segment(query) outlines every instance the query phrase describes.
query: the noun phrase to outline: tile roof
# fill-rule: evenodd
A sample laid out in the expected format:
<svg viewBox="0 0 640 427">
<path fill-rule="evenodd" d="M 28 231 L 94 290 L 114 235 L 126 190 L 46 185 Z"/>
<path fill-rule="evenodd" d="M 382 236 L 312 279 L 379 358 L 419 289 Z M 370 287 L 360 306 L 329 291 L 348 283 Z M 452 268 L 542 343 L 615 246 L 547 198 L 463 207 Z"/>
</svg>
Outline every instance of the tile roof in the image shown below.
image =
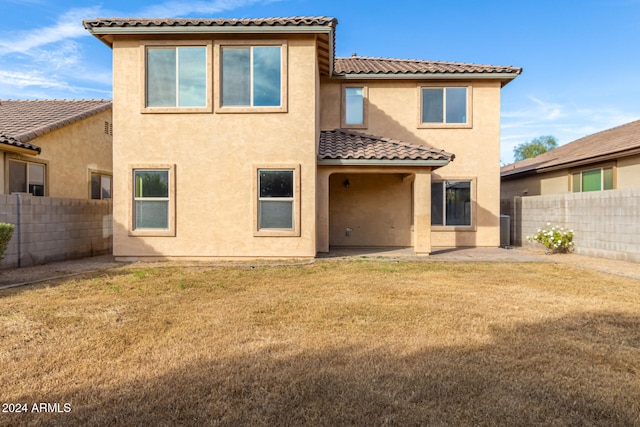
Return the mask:
<svg viewBox="0 0 640 427">
<path fill-rule="evenodd" d="M 175 19 L 171 18 L 99 18 L 92 20 L 86 20 L 82 23 L 86 29 L 98 28 L 149 27 L 281 27 L 324 26 L 335 27 L 338 23 L 337 19 L 323 16 L 295 16 L 293 17 L 257 18 L 238 19 L 220 18 L 216 19 L 190 18 Z"/>
<path fill-rule="evenodd" d="M 21 143 L 25 143 L 41 135 L 83 119 L 111 108 L 111 101 L 107 100 L 0 100 L 0 131 L 6 138 L 10 138 Z"/>
<path fill-rule="evenodd" d="M 335 70 L 337 74 L 385 75 L 391 75 L 395 76 L 402 75 L 427 74 L 512 74 L 514 78 L 522 72 L 522 68 L 510 66 L 501 66 L 446 62 L 408 59 L 376 58 L 372 57 L 353 56 L 346 58 L 335 58 Z"/>
<path fill-rule="evenodd" d="M 7 145 L 33 151 L 39 153 L 41 152 L 41 148 L 36 145 L 20 141 L 16 139 L 9 136 L 4 135 L 0 129 L 0 145 Z"/>
<path fill-rule="evenodd" d="M 534 158 L 528 159 L 501 167 L 501 176 L 506 177 L 523 173 L 546 170 L 550 170 L 609 160 L 629 155 L 640 154 L 640 119 L 626 124 L 587 136 L 566 144 L 542 154 Z"/>
<path fill-rule="evenodd" d="M 451 153 L 426 146 L 408 143 L 378 136 L 369 135 L 359 132 L 342 129 L 335 129 L 330 131 L 321 131 L 319 149 L 320 160 L 385 160 L 392 161 L 396 160 L 411 161 L 452 161 L 455 156 Z"/>
</svg>

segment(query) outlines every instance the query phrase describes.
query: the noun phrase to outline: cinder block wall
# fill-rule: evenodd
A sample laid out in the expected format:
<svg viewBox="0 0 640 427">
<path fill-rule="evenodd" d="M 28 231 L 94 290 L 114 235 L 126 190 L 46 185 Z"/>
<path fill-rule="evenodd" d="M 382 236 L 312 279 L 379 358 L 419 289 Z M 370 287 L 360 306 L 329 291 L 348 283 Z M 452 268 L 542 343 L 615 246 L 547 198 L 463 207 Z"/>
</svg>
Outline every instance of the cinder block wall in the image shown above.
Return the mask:
<svg viewBox="0 0 640 427">
<path fill-rule="evenodd" d="M 0 268 L 24 267 L 58 261 L 108 254 L 112 253 L 112 207 L 110 201 L 34 197 L 28 194 L 0 195 L 0 222 L 10 223 L 16 226 L 4 259 L 0 263 Z"/>
<path fill-rule="evenodd" d="M 591 256 L 640 262 L 640 188 L 582 193 L 569 193 L 545 196 L 515 197 L 511 222 L 516 225 L 512 231 L 512 242 L 520 241 L 523 245 L 530 244 L 525 237 L 535 234 L 536 230 L 549 223 L 574 230 L 575 253 Z"/>
</svg>

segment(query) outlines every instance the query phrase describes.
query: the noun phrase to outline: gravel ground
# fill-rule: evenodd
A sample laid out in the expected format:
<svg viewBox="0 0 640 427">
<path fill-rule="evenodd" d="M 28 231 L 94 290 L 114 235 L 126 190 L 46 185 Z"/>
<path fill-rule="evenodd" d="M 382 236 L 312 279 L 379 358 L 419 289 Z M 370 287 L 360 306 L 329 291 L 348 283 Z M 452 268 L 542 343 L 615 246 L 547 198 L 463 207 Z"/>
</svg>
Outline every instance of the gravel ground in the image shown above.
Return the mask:
<svg viewBox="0 0 640 427">
<path fill-rule="evenodd" d="M 436 261 L 453 262 L 547 262 L 576 265 L 581 268 L 590 269 L 640 280 L 640 263 L 636 263 L 590 257 L 573 254 L 560 254 L 544 255 L 543 250 L 531 247 L 509 249 L 495 248 L 441 249 L 435 250 L 430 257 L 414 257 L 410 249 L 371 249 L 343 248 L 334 250 L 329 254 L 320 258 L 327 259 L 361 259 L 396 261 L 432 262 Z M 193 263 L 179 262 L 146 263 L 116 262 L 112 256 L 101 256 L 54 263 L 37 266 L 4 270 L 0 271 L 0 290 L 54 279 L 114 269 L 130 268 L 142 265 L 148 268 L 156 264 L 165 265 L 193 265 Z M 261 260 L 256 262 L 247 262 L 240 265 L 273 265 L 279 262 Z M 217 262 L 209 263 L 201 262 L 197 266 L 216 265 L 236 265 L 231 263 Z M 283 264 L 291 264 L 291 261 L 284 261 Z"/>
</svg>

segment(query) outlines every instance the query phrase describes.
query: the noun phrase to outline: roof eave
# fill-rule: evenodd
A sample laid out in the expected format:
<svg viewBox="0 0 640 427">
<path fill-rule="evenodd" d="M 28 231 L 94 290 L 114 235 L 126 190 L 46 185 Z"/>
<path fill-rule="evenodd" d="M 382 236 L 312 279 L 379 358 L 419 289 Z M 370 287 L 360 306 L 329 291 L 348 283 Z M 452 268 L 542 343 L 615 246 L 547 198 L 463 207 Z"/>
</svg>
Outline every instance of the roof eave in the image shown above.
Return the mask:
<svg viewBox="0 0 640 427">
<path fill-rule="evenodd" d="M 343 74 L 334 74 L 332 77 L 339 80 L 356 80 L 360 79 L 375 80 L 393 79 L 394 80 L 484 80 L 500 80 L 503 86 L 516 78 L 519 74 L 507 73 L 396 73 L 347 73 Z"/>
<path fill-rule="evenodd" d="M 121 27 L 97 27 L 87 26 L 85 27 L 91 34 L 95 36 L 108 46 L 112 48 L 112 43 L 107 36 L 126 35 L 150 35 L 173 34 L 227 34 L 231 33 L 238 34 L 316 34 L 320 33 L 333 35 L 334 27 L 323 25 L 309 25 L 307 26 L 145 26 L 137 27 L 133 26 Z"/>
<path fill-rule="evenodd" d="M 425 166 L 437 168 L 445 166 L 449 164 L 451 160 L 422 160 L 400 159 L 318 159 L 318 165 L 323 166 L 323 165 L 346 166 L 408 166 L 423 167 Z"/>
<path fill-rule="evenodd" d="M 0 151 L 12 152 L 13 153 L 26 155 L 35 156 L 39 155 L 41 151 L 40 149 L 34 149 L 23 147 L 19 147 L 4 143 L 0 143 Z"/>
</svg>

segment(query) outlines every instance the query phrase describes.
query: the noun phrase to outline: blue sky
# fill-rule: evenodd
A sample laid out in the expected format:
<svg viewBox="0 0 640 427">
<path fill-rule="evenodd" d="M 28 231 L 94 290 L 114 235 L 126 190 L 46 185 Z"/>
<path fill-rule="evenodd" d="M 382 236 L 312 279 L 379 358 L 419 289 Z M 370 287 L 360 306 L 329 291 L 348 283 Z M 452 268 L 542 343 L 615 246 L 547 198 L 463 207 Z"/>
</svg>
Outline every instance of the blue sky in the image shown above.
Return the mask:
<svg viewBox="0 0 640 427">
<path fill-rule="evenodd" d="M 402 0 L 373 2 L 369 0 L 259 0 L 132 1 L 112 0 L 107 2 L 60 0 L 0 0 L 3 28 L 0 34 L 0 99 L 111 98 L 111 51 L 82 28 L 81 20 L 99 17 L 256 17 L 323 15 L 338 18 L 336 56 L 362 55 L 367 56 L 422 59 L 524 67 L 524 73 L 502 90 L 501 162 L 509 164 L 513 159 L 513 146 L 541 135 L 553 135 L 563 144 L 595 132 L 640 119 L 640 85 L 637 78 L 640 65 L 640 0 L 467 0 Z"/>
</svg>

